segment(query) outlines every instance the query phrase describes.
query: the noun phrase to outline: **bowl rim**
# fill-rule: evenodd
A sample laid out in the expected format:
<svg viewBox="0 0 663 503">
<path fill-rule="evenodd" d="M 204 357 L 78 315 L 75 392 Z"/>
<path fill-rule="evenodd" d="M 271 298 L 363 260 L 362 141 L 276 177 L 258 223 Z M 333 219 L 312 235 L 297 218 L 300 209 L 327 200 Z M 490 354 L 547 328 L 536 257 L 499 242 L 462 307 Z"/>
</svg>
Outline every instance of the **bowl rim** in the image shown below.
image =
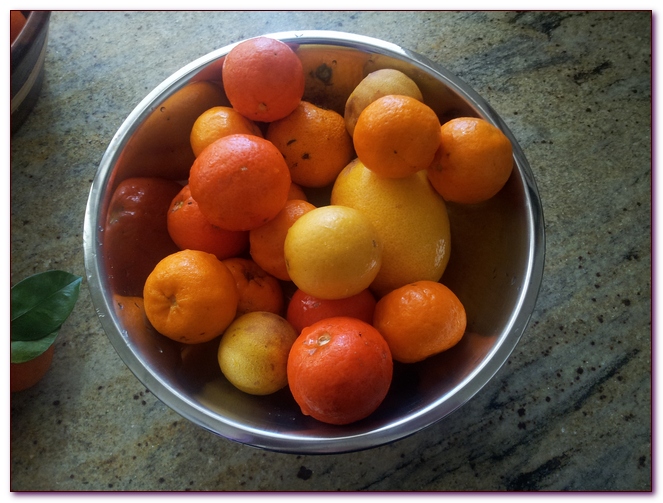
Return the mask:
<svg viewBox="0 0 663 503">
<path fill-rule="evenodd" d="M 225 55 L 241 41 L 235 42 L 210 52 L 184 66 L 163 81 L 141 100 L 124 121 L 111 140 L 102 158 L 91 187 L 86 207 L 83 236 L 86 273 L 89 291 L 101 324 L 111 343 L 129 369 L 159 400 L 183 417 L 215 434 L 238 442 L 273 451 L 304 454 L 339 453 L 368 449 L 407 437 L 443 419 L 467 402 L 489 382 L 506 361 L 520 340 L 531 317 L 541 287 L 545 255 L 545 236 L 542 205 L 532 171 L 519 144 L 505 123 L 487 102 L 465 82 L 425 56 L 376 38 L 344 32 L 323 30 L 303 30 L 262 34 L 288 43 L 320 44 L 366 50 L 403 60 L 442 80 L 457 93 L 467 99 L 478 114 L 501 129 L 512 142 L 514 161 L 523 182 L 529 242 L 524 286 L 517 297 L 516 308 L 498 337 L 499 341 L 479 366 L 471 372 L 450 392 L 426 407 L 380 428 L 360 433 L 327 437 L 299 436 L 295 434 L 262 430 L 216 415 L 212 416 L 196 403 L 180 395 L 156 375 L 152 374 L 136 354 L 130 349 L 117 325 L 115 313 L 101 287 L 101 257 L 97 255 L 98 236 L 102 231 L 95 223 L 103 214 L 101 205 L 104 188 L 111 178 L 113 168 L 123 147 L 142 121 L 166 98 L 188 83 L 198 72 Z M 445 413 L 441 416 L 436 410 L 444 401 Z M 465 391 L 462 396 L 455 391 L 461 388 Z"/>
</svg>

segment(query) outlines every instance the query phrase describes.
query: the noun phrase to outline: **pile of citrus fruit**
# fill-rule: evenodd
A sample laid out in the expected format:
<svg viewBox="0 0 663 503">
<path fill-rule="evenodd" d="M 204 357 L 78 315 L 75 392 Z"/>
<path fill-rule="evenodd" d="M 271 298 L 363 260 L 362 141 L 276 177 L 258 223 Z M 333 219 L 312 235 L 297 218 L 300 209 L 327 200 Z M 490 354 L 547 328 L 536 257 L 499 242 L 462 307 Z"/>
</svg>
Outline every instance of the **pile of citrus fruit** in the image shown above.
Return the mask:
<svg viewBox="0 0 663 503">
<path fill-rule="evenodd" d="M 328 424 L 346 424 L 366 418 L 380 406 L 391 385 L 394 361 L 411 365 L 451 348 L 463 338 L 467 323 L 465 309 L 456 295 L 440 281 L 449 259 L 451 234 L 445 201 L 474 205 L 492 198 L 505 184 L 512 171 L 512 145 L 500 130 L 481 118 L 460 117 L 441 124 L 414 81 L 397 69 L 381 69 L 368 74 L 350 93 L 343 114 L 304 100 L 305 74 L 297 50 L 275 39 L 259 37 L 237 44 L 223 60 L 222 83 L 228 103 L 208 107 L 196 115 L 188 139 L 194 159 L 182 182 L 159 191 L 167 206 L 142 218 L 152 228 L 162 226 L 175 246 L 151 265 L 139 292 L 118 292 L 141 297 L 148 323 L 162 335 L 186 345 L 213 342 L 221 375 L 243 392 L 262 396 L 288 387 L 303 413 Z M 331 190 L 328 204 L 312 204 L 306 194 L 326 187 Z M 107 232 L 120 220 L 128 205 L 112 203 Z"/>
</svg>

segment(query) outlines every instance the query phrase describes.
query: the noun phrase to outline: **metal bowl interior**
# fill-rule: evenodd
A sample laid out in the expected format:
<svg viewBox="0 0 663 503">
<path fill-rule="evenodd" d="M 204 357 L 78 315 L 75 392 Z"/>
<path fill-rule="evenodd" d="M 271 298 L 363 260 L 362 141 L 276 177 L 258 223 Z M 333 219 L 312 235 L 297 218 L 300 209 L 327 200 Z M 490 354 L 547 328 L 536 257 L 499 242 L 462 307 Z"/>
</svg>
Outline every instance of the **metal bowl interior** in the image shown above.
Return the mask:
<svg viewBox="0 0 663 503">
<path fill-rule="evenodd" d="M 215 346 L 206 345 L 183 352 L 179 346 L 159 334 L 130 326 L 114 308 L 113 295 L 104 259 L 103 234 L 109 200 L 116 186 L 125 178 L 142 175 L 130 155 L 144 121 L 170 96 L 193 81 L 219 79 L 220 66 L 234 44 L 215 51 L 187 65 L 156 88 L 135 108 L 110 142 L 90 191 L 85 221 L 84 246 L 89 289 L 102 324 L 114 348 L 136 377 L 166 405 L 201 427 L 229 439 L 271 450 L 295 453 L 340 453 L 370 448 L 408 436 L 448 416 L 475 395 L 503 365 L 522 336 L 533 309 L 542 278 L 544 255 L 544 230 L 542 210 L 532 172 L 514 136 L 490 106 L 466 84 L 440 66 L 419 55 L 384 41 L 345 33 L 324 31 L 304 31 L 268 34 L 293 45 L 305 62 L 312 61 L 310 70 L 324 78 L 325 69 L 343 70 L 348 85 L 336 87 L 336 94 L 324 95 L 324 82 L 309 85 L 304 98 L 336 109 L 345 102 L 353 86 L 372 70 L 389 67 L 403 71 L 418 83 L 426 101 L 444 121 L 456 116 L 480 116 L 503 129 L 514 145 L 514 172 L 503 190 L 487 203 L 473 206 L 448 205 L 452 236 L 451 259 L 442 280 L 460 297 L 468 313 L 468 331 L 462 341 L 453 349 L 417 364 L 395 364 L 393 384 L 386 398 L 377 411 L 364 420 L 343 427 L 326 425 L 302 414 L 287 389 L 265 397 L 252 396 L 235 389 L 218 371 Z M 324 203 L 324 193 L 310 195 Z"/>
</svg>

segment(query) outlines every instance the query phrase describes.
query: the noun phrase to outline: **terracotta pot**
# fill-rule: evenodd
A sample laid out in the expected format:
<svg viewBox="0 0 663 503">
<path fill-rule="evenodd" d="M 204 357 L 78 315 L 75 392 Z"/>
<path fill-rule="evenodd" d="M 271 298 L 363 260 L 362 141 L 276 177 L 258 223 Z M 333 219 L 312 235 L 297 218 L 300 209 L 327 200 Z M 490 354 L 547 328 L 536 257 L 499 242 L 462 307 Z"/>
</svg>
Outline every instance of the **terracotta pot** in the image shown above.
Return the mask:
<svg viewBox="0 0 663 503">
<path fill-rule="evenodd" d="M 55 346 L 51 345 L 46 351 L 34 359 L 21 363 L 10 363 L 10 388 L 11 392 L 18 392 L 30 388 L 39 382 L 44 376 L 50 367 L 52 362 Z"/>
</svg>

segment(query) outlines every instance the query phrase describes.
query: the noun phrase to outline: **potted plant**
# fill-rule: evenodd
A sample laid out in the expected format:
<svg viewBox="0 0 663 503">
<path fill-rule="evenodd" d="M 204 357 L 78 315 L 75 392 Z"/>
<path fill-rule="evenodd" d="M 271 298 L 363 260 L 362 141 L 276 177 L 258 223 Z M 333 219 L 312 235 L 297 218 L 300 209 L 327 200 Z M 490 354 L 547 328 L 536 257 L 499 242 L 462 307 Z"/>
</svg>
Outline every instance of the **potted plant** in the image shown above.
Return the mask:
<svg viewBox="0 0 663 503">
<path fill-rule="evenodd" d="M 10 387 L 12 392 L 24 390 L 38 383 L 50 367 L 54 350 L 54 343 L 60 328 L 73 309 L 79 294 L 82 278 L 64 271 L 50 270 L 26 278 L 11 288 L 11 320 L 10 324 L 11 342 Z"/>
</svg>

